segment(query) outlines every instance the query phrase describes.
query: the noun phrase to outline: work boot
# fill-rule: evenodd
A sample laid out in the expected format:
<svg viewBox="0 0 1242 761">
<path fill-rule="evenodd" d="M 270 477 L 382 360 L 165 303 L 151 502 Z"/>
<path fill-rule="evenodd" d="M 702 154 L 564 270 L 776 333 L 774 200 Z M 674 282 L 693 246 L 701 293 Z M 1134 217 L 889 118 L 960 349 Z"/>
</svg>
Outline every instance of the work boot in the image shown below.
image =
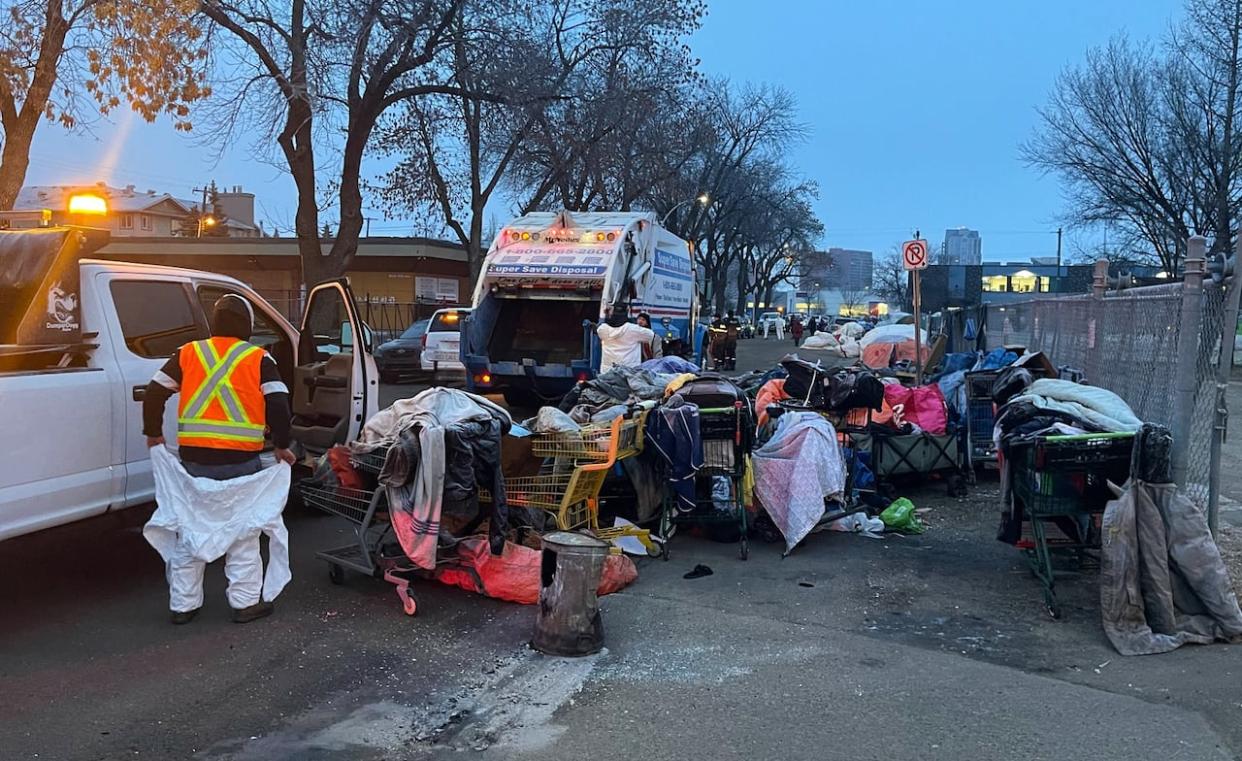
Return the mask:
<svg viewBox="0 0 1242 761">
<path fill-rule="evenodd" d="M 251 606 L 241 609 L 233 609 L 232 614 L 232 620 L 236 623 L 248 623 L 265 617 L 271 614 L 275 608 L 273 602 L 261 602 Z"/>
<path fill-rule="evenodd" d="M 189 611 L 171 611 L 170 621 L 175 625 L 183 625 L 188 623 L 193 620 L 201 608 L 197 608 Z"/>
</svg>

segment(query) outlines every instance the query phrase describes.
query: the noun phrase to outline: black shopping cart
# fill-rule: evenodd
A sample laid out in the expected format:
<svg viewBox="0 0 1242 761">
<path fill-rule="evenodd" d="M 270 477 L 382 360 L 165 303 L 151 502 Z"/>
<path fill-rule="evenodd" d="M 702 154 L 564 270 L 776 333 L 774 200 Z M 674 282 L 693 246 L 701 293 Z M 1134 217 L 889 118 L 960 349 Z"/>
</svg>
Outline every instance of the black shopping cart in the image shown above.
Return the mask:
<svg viewBox="0 0 1242 761">
<path fill-rule="evenodd" d="M 1028 442 L 1018 442 L 1009 446 L 1011 494 L 1030 528 L 1030 535 L 1022 538 L 1018 545 L 1025 553 L 1032 575 L 1040 581 L 1047 610 L 1054 619 L 1063 615 L 1055 593 L 1056 577 L 1078 572 L 1097 563 L 1099 557 L 1091 551 L 1100 549 L 1101 518 L 1107 502 L 1114 497 L 1108 483 L 1122 484 L 1129 478 L 1134 438 L 1133 433 L 1100 433 L 1038 437 Z M 1072 563 L 1074 568 L 1054 565 L 1054 558 Z"/>
<path fill-rule="evenodd" d="M 743 397 L 727 407 L 699 407 L 699 425 L 703 451 L 703 465 L 696 477 L 696 500 L 694 508 L 688 511 L 679 511 L 667 489 L 661 512 L 660 535 L 666 539 L 662 557 L 669 559 L 669 538 L 677 526 L 685 524 L 712 524 L 736 527 L 741 559 L 748 559 L 748 524 L 743 483 L 755 428 L 753 408 L 748 398 Z"/>
</svg>

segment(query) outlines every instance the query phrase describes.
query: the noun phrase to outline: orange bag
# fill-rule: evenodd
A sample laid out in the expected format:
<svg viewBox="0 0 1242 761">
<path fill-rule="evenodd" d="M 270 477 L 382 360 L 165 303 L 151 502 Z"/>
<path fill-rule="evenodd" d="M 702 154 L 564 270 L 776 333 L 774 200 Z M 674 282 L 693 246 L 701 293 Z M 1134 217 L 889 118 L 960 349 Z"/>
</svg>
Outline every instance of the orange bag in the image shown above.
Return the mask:
<svg viewBox="0 0 1242 761">
<path fill-rule="evenodd" d="M 436 581 L 497 599 L 524 604 L 538 603 L 540 584 L 541 551 L 507 542 L 500 557 L 490 554 L 487 540 L 482 537 L 471 537 L 460 541 L 456 552 L 460 563 L 439 568 L 435 575 Z M 618 591 L 637 579 L 637 568 L 633 561 L 625 555 L 610 555 L 605 558 L 598 592 L 601 596 Z"/>
</svg>

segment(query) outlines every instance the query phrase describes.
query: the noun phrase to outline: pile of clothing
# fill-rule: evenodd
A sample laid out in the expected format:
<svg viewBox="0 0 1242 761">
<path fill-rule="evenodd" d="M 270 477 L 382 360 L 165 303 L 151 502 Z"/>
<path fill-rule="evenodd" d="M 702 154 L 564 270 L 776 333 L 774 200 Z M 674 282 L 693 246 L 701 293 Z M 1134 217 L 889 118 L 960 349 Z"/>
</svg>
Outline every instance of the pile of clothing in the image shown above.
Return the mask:
<svg viewBox="0 0 1242 761">
<path fill-rule="evenodd" d="M 510 431 L 513 422 L 506 411 L 485 398 L 452 388 L 432 387 L 411 398 L 398 401 L 368 421 L 359 440 L 350 446 L 357 455 L 384 448 L 388 451 L 378 480 L 387 491 L 392 528 L 404 552 L 417 567 L 434 570 L 441 529 L 441 514 L 447 504 L 453 510 L 476 513 L 476 521 L 462 533 L 468 533 L 485 518 L 489 520 L 489 546 L 495 555 L 503 552 L 509 517 L 501 468 L 501 437 Z M 488 512 L 479 509 L 479 488 L 486 489 L 492 496 Z"/>
<path fill-rule="evenodd" d="M 1057 379 L 1039 379 L 1011 397 L 997 412 L 993 437 L 1001 457 L 1002 516 L 997 539 L 1013 545 L 1020 542 L 1024 512 L 1012 493 L 1013 468 L 1010 459 L 1014 447 L 1035 442 L 1040 436 L 1112 432 L 1137 432 L 1143 424 L 1124 401 L 1110 390 Z M 1081 530 L 1068 519 L 1056 523 L 1070 535 L 1080 534 Z M 1013 393 L 1014 389 L 1007 385 L 1005 393 Z"/>
</svg>

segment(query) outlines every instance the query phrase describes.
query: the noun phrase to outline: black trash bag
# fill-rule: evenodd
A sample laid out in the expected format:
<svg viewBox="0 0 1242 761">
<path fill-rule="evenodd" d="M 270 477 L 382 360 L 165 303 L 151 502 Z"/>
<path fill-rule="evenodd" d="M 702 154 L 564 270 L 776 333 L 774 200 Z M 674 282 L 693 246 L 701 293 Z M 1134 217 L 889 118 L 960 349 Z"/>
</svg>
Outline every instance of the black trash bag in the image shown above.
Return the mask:
<svg viewBox="0 0 1242 761">
<path fill-rule="evenodd" d="M 858 408 L 868 408 L 878 411 L 883 408 L 884 394 L 884 384 L 871 372 L 848 369 L 841 369 L 832 373 L 828 378 L 828 388 L 827 407 L 834 411 L 843 412 Z"/>
<path fill-rule="evenodd" d="M 801 359 L 795 354 L 785 355 L 780 364 L 788 373 L 783 390 L 794 401 L 805 404 L 813 408 L 823 408 L 826 402 L 827 370 L 816 363 L 811 363 Z"/>
<path fill-rule="evenodd" d="M 1023 367 L 1009 366 L 1000 371 L 992 386 L 992 399 L 998 406 L 1006 404 L 1009 400 L 1025 391 L 1033 383 L 1033 378 L 1030 372 Z"/>
</svg>

